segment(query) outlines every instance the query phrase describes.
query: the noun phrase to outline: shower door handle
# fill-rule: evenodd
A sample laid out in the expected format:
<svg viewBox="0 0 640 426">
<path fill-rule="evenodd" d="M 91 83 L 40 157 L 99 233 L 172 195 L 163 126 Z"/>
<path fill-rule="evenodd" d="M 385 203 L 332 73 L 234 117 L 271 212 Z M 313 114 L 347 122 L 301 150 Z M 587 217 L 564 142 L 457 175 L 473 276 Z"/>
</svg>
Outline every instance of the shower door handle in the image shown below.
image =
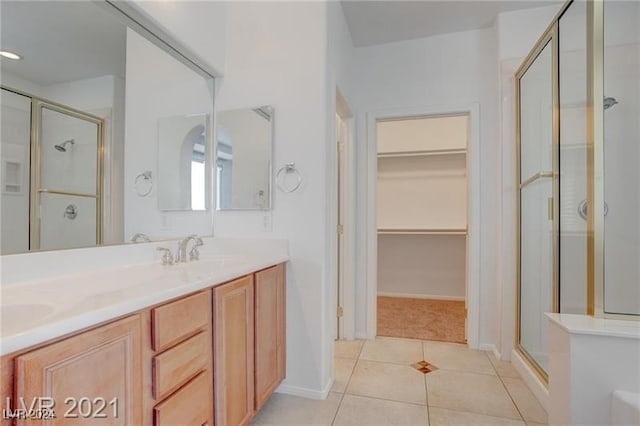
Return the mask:
<svg viewBox="0 0 640 426">
<path fill-rule="evenodd" d="M 579 215 L 583 220 L 587 220 L 587 212 L 588 214 L 587 207 L 587 200 L 583 200 L 579 203 L 578 207 L 578 211 Z M 605 201 L 604 206 L 604 216 L 606 217 L 609 210 L 608 205 Z"/>
<path fill-rule="evenodd" d="M 78 207 L 73 204 L 69 204 L 65 209 L 63 216 L 68 219 L 73 220 L 77 217 L 78 213 Z"/>
</svg>

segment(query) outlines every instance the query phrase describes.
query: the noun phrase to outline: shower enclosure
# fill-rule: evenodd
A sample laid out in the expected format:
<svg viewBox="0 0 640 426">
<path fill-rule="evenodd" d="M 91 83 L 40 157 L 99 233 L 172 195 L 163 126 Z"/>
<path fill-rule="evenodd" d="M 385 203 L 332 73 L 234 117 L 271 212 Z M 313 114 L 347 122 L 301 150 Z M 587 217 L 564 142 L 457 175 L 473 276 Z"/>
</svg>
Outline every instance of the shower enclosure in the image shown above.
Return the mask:
<svg viewBox="0 0 640 426">
<path fill-rule="evenodd" d="M 20 224 L 9 238 L 2 238 L 2 254 L 17 253 L 29 250 L 70 248 L 93 246 L 101 242 L 101 203 L 103 120 L 87 113 L 6 88 L 2 88 L 2 180 L 3 222 Z M 11 225 L 2 229 L 12 229 Z"/>
<path fill-rule="evenodd" d="M 516 73 L 518 158 L 519 253 L 517 311 L 517 349 L 545 381 L 548 358 L 546 311 L 640 320 L 640 172 L 637 167 L 640 157 L 640 25 L 640 2 L 597 1 L 568 1 Z"/>
</svg>

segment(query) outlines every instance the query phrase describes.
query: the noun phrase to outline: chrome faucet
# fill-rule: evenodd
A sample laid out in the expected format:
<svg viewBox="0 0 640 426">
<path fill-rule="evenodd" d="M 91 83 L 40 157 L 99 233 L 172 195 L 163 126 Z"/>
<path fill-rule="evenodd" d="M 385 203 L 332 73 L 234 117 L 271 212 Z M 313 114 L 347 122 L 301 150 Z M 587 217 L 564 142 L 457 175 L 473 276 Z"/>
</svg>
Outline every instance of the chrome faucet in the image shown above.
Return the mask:
<svg viewBox="0 0 640 426">
<path fill-rule="evenodd" d="M 175 263 L 183 263 L 189 260 L 199 260 L 199 252 L 198 247 L 202 246 L 203 242 L 201 238 L 194 234 L 186 237 L 178 243 L 178 249 L 175 256 Z M 194 240 L 194 244 L 189 254 L 189 259 L 187 259 L 187 247 L 190 240 Z"/>
<path fill-rule="evenodd" d="M 150 238 L 145 234 L 143 233 L 136 233 L 131 237 L 130 241 L 135 243 L 140 242 L 151 242 Z"/>
</svg>

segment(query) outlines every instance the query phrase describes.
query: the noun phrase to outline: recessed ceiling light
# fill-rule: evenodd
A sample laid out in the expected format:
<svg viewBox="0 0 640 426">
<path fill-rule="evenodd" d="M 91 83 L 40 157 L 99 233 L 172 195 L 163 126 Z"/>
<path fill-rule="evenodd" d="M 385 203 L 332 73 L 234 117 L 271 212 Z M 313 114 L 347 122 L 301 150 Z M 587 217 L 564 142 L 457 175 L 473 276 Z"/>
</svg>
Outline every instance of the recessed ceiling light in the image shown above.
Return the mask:
<svg viewBox="0 0 640 426">
<path fill-rule="evenodd" d="M 5 51 L 4 50 L 0 51 L 0 56 L 10 59 L 15 60 L 19 60 L 23 58 L 19 55 L 15 53 L 9 51 Z"/>
</svg>

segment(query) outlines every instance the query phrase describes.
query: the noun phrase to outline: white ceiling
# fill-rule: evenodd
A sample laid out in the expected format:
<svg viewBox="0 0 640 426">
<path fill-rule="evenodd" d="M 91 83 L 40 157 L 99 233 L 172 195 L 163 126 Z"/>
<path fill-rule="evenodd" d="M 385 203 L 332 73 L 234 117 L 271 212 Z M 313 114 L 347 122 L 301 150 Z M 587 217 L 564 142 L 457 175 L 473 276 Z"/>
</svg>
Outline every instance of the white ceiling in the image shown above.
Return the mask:
<svg viewBox="0 0 640 426">
<path fill-rule="evenodd" d="M 1 13 L 0 32 L 1 50 L 9 50 L 22 56 L 23 60 L 15 61 L 1 58 L 2 70 L 39 85 L 48 85 L 108 75 L 124 77 L 126 56 L 126 27 L 111 14 L 97 6 L 93 2 L 77 1 L 72 2 L 46 1 L 3 1 L 0 3 Z"/>
<path fill-rule="evenodd" d="M 355 47 L 359 47 L 427 37 L 439 34 L 486 28 L 490 27 L 499 13 L 516 10 L 552 5 L 565 2 L 563 0 L 544 0 L 540 1 L 516 0 L 491 1 L 475 0 L 462 0 L 436 1 L 432 0 L 404 1 L 340 0 Z"/>
</svg>

